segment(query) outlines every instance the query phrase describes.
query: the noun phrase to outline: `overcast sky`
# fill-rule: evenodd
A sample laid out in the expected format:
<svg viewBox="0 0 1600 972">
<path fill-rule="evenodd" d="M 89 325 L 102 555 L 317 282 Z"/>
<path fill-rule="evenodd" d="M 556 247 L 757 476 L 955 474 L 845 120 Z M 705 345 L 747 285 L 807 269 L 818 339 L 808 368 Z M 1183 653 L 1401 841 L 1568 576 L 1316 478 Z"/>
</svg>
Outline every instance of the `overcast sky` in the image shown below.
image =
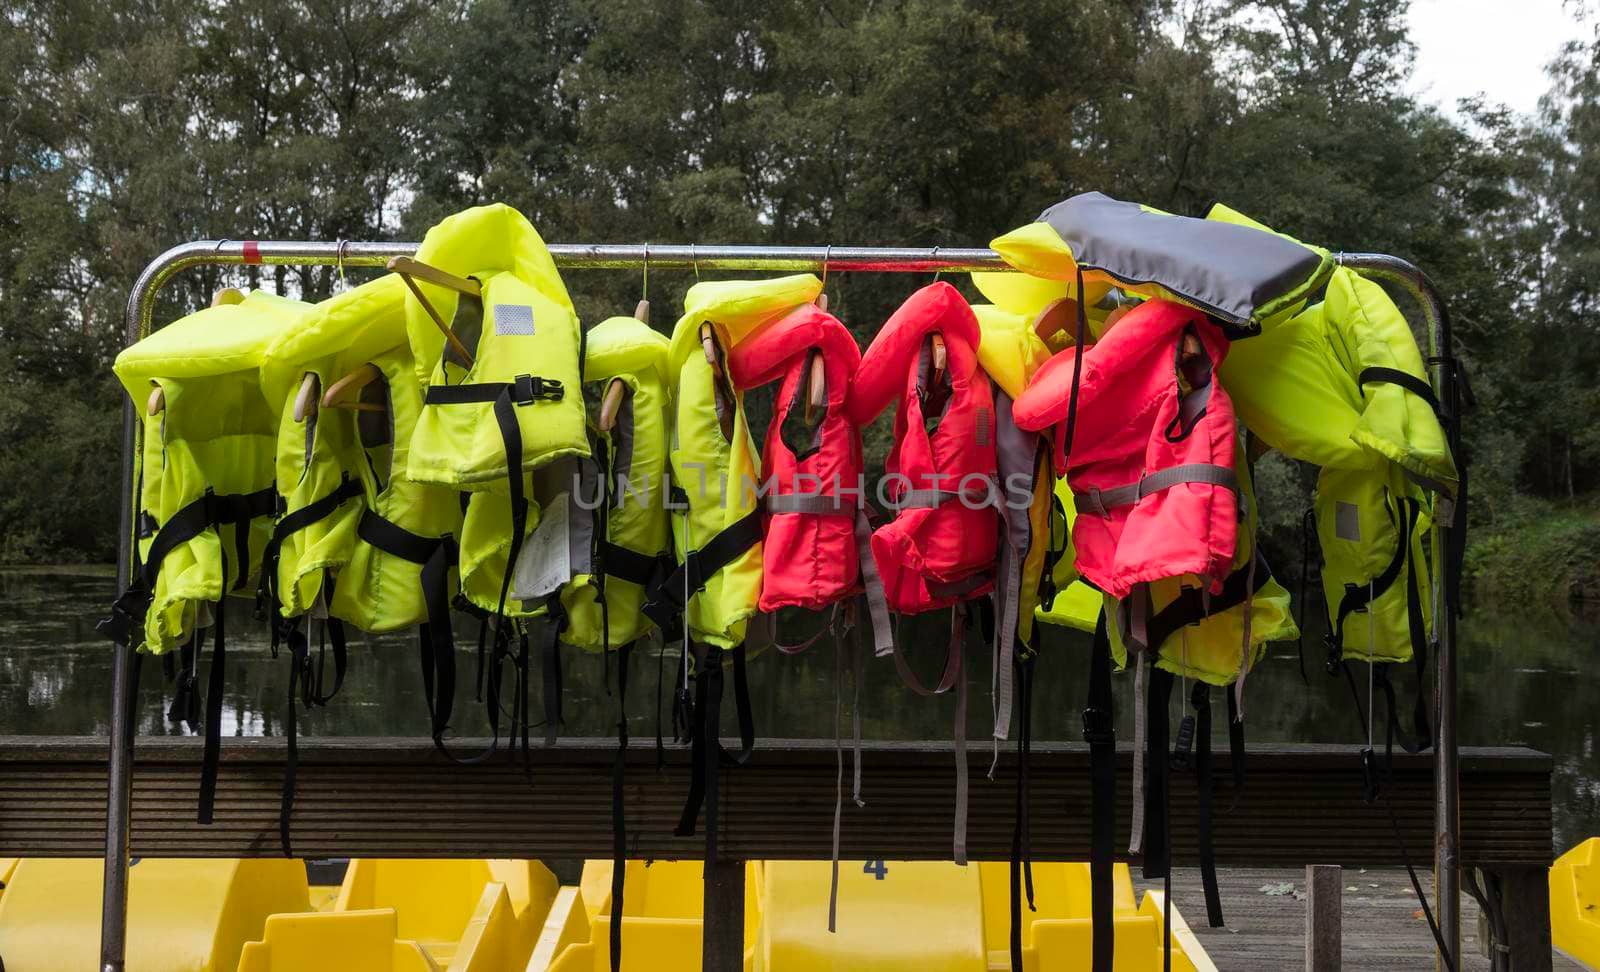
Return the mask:
<svg viewBox="0 0 1600 972">
<path fill-rule="evenodd" d="M 1520 112 L 1532 112 L 1549 86 L 1543 68 L 1556 54 L 1564 41 L 1590 33 L 1590 27 L 1579 24 L 1576 11 L 1562 0 L 1412 0 L 1409 15 L 1411 37 L 1417 48 L 1412 88 L 1426 99 L 1453 111 L 1457 99 L 1482 92 Z"/>
</svg>

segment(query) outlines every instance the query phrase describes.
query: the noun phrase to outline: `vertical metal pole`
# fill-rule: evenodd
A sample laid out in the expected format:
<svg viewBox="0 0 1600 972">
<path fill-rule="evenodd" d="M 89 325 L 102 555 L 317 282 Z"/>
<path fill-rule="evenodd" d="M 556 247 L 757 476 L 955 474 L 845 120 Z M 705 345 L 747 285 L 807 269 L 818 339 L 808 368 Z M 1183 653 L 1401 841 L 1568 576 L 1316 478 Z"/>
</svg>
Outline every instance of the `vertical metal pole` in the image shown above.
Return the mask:
<svg viewBox="0 0 1600 972">
<path fill-rule="evenodd" d="M 745 861 L 720 858 L 714 865 L 706 868 L 703 896 L 703 931 L 702 972 L 738 972 L 743 968 L 746 865 Z"/>
<path fill-rule="evenodd" d="M 114 649 L 111 694 L 111 715 L 109 731 L 108 785 L 102 909 L 101 972 L 123 972 L 127 908 L 128 850 L 133 755 L 135 691 L 133 687 L 134 647 L 118 646 Z M 131 578 L 133 505 L 133 471 L 136 443 L 136 423 L 132 402 L 123 402 L 124 433 L 124 459 L 121 484 L 122 507 L 119 520 L 118 593 L 125 591 Z"/>
<path fill-rule="evenodd" d="M 1434 620 L 1437 648 L 1435 775 L 1435 828 L 1434 871 L 1437 902 L 1435 912 L 1451 966 L 1459 968 L 1461 923 L 1460 903 L 1461 881 L 1459 858 L 1460 809 L 1457 689 L 1457 610 L 1460 604 L 1460 563 L 1465 534 L 1468 473 L 1460 435 L 1461 393 L 1458 372 L 1454 365 L 1453 342 L 1447 306 L 1431 280 L 1416 266 L 1394 257 L 1376 254 L 1340 254 L 1340 262 L 1368 276 L 1400 285 L 1420 303 L 1426 320 L 1432 381 L 1445 413 L 1445 430 L 1459 476 L 1457 496 L 1450 506 L 1448 523 L 1435 522 L 1443 563 L 1433 564 L 1443 587 L 1443 602 Z M 1439 956 L 1436 967 L 1445 968 L 1444 956 Z"/>
</svg>

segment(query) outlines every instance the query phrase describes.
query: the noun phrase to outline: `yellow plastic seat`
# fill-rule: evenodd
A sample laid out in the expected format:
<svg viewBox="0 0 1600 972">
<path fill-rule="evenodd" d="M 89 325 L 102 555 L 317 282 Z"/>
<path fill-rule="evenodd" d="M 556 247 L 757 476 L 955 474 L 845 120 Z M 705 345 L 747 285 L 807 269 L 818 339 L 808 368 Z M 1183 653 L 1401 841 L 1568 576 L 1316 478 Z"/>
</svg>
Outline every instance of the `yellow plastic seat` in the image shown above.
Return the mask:
<svg viewBox="0 0 1600 972">
<path fill-rule="evenodd" d="M 142 858 L 130 868 L 126 960 L 127 972 L 231 972 L 237 965 L 244 943 L 260 938 L 269 914 L 307 910 L 308 898 L 305 868 L 299 859 L 214 860 Z M 9 968 L 24 970 L 79 970 L 99 968 L 103 864 L 98 859 L 36 859 L 17 862 L 0 897 L 0 953 Z"/>
<path fill-rule="evenodd" d="M 245 945 L 236 972 L 309 972 L 313 970 L 338 970 L 342 972 L 439 972 L 439 968 L 415 941 L 397 939 L 397 916 L 393 909 L 272 915 L 266 922 L 264 939 Z"/>
<path fill-rule="evenodd" d="M 1022 910 L 1023 959 L 1026 971 L 1089 967 L 1092 957 L 1092 917 L 1090 871 L 1088 863 L 1036 862 L 1033 866 L 1036 911 Z M 1148 892 L 1142 904 L 1137 904 L 1128 865 L 1116 864 L 1113 874 L 1114 969 L 1118 972 L 1143 972 L 1162 969 L 1162 916 L 1160 896 Z M 984 921 L 988 946 L 987 967 L 991 970 L 1009 969 L 1009 865 L 1000 861 L 978 864 L 982 878 Z M 1213 968 L 1179 914 L 1173 910 L 1172 969 L 1187 972 L 1205 972 Z"/>
<path fill-rule="evenodd" d="M 1553 945 L 1570 958 L 1591 968 L 1600 968 L 1600 838 L 1589 838 L 1563 854 L 1550 869 L 1548 881 Z"/>
<path fill-rule="evenodd" d="M 979 869 L 941 862 L 841 862 L 836 934 L 826 933 L 831 865 L 825 861 L 767 861 L 761 887 L 764 920 L 757 937 L 754 968 L 762 970 L 824 970 L 853 968 L 913 972 L 981 972 L 986 968 L 985 927 Z"/>
<path fill-rule="evenodd" d="M 656 862 L 629 861 L 626 865 L 622 938 L 623 944 L 622 969 L 626 972 L 668 972 L 699 969 L 702 949 L 703 865 L 698 861 Z M 613 919 L 610 890 L 612 866 L 610 861 L 586 861 L 580 886 L 584 914 L 588 920 L 588 940 L 571 941 L 556 951 L 548 966 L 529 964 L 529 972 L 607 972 L 610 967 L 609 934 Z M 751 943 L 760 918 L 759 896 L 746 893 L 745 942 Z M 758 886 L 763 865 L 754 861 L 746 864 L 746 890 Z M 751 953 L 747 947 L 744 966 L 751 968 Z"/>
<path fill-rule="evenodd" d="M 519 968 L 526 962 L 560 886 L 555 876 L 539 862 L 527 860 L 394 860 L 352 859 L 333 911 L 338 912 L 388 908 L 396 911 L 400 938 L 417 941 L 435 962 L 452 972 L 474 972 Z"/>
</svg>

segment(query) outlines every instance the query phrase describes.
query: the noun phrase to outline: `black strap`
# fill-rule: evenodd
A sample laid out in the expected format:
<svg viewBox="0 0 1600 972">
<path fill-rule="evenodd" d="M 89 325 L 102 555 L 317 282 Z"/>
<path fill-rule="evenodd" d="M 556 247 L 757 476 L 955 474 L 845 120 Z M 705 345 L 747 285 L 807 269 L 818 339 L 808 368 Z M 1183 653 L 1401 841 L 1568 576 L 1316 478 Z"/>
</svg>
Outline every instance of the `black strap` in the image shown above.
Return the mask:
<svg viewBox="0 0 1600 972">
<path fill-rule="evenodd" d="M 250 493 L 217 495 L 210 491 L 181 508 L 161 526 L 129 586 L 113 604 L 111 614 L 96 624 L 96 630 L 119 645 L 128 646 L 143 626 L 164 559 L 174 550 L 211 528 L 226 524 L 236 524 L 235 551 L 238 573 L 232 588 L 241 588 L 249 575 L 248 522 L 256 517 L 272 515 L 276 509 L 276 490 L 271 486 Z M 226 588 L 226 562 L 224 558 L 223 581 Z"/>
<path fill-rule="evenodd" d="M 762 534 L 762 515 L 759 509 L 750 512 L 718 533 L 699 549 L 689 552 L 682 563 L 651 592 L 651 604 L 644 609 L 653 619 L 664 608 L 668 613 L 679 614 L 684 610 L 683 595 L 686 589 L 692 594 L 703 589 L 707 580 L 761 540 Z"/>
<path fill-rule="evenodd" d="M 659 570 L 661 558 L 642 554 L 602 538 L 597 543 L 597 558 L 603 565 L 603 571 L 605 575 L 644 587 L 650 584 Z"/>
<path fill-rule="evenodd" d="M 342 474 L 340 484 L 323 496 L 294 511 L 287 513 L 277 521 L 263 552 L 258 585 L 258 612 L 265 615 L 269 621 L 269 631 L 274 655 L 285 633 L 278 588 L 278 571 L 282 545 L 290 536 L 328 517 L 346 501 L 362 495 L 363 488 L 360 482 Z"/>
<path fill-rule="evenodd" d="M 627 854 L 626 824 L 624 810 L 624 791 L 626 755 L 629 743 L 627 705 L 628 668 L 634 643 L 630 642 L 618 647 L 618 745 L 613 770 L 612 793 L 613 865 L 612 886 L 612 916 L 617 917 L 624 915 L 625 870 Z M 622 957 L 622 920 L 613 920 L 611 924 L 609 946 L 612 972 L 620 972 Z"/>
<path fill-rule="evenodd" d="M 431 385 L 425 393 L 425 404 L 432 405 L 479 404 L 495 402 L 504 396 L 513 405 L 527 405 L 537 401 L 559 401 L 565 396 L 562 381 L 524 374 L 509 382 L 485 382 L 450 385 Z"/>
<path fill-rule="evenodd" d="M 213 630 L 214 636 L 206 702 L 206 733 L 204 742 L 197 819 L 198 823 L 208 825 L 213 822 L 216 786 L 220 756 L 222 704 L 225 686 L 225 615 L 226 593 L 215 604 Z M 224 577 L 226 558 L 224 554 Z"/>
<path fill-rule="evenodd" d="M 1427 381 L 1419 377 L 1397 369 L 1377 366 L 1363 368 L 1358 377 L 1358 384 L 1363 385 L 1370 383 L 1386 383 L 1398 385 L 1425 401 L 1437 416 L 1444 417 L 1441 407 L 1432 387 Z"/>
<path fill-rule="evenodd" d="M 173 699 L 167 713 L 168 721 L 185 724 L 192 732 L 201 730 L 200 704 L 201 699 L 198 687 L 197 660 L 205 634 L 205 628 L 197 628 L 180 648 L 177 670 L 173 673 L 175 682 Z M 170 661 L 172 657 L 170 653 L 163 655 L 164 662 Z"/>
<path fill-rule="evenodd" d="M 1168 821 L 1171 761 L 1169 757 L 1170 714 L 1169 709 L 1175 678 L 1172 673 L 1152 664 L 1147 684 L 1146 707 L 1146 809 L 1143 843 L 1143 874 L 1146 879 L 1162 878 L 1169 874 L 1171 864 Z"/>
<path fill-rule="evenodd" d="M 560 653 L 560 635 L 565 628 L 568 620 L 557 595 L 552 595 L 547 602 L 550 621 L 548 638 L 542 646 L 543 700 L 545 743 L 547 747 L 554 746 L 563 720 L 561 703 L 563 687 L 563 678 Z"/>
<path fill-rule="evenodd" d="M 1413 663 L 1417 680 L 1412 717 L 1415 743 L 1408 751 L 1419 752 L 1432 747 L 1433 735 L 1427 704 L 1428 686 L 1428 639 L 1415 559 L 1407 554 L 1407 592 L 1408 626 L 1413 649 Z M 1414 532 L 1421 515 L 1420 502 L 1412 498 L 1409 503 L 1404 541 L 1409 551 Z"/>
<path fill-rule="evenodd" d="M 1089 746 L 1092 811 L 1091 865 L 1091 893 L 1093 972 L 1112 972 L 1114 956 L 1113 846 L 1115 839 L 1116 766 L 1114 704 L 1111 682 L 1111 658 L 1106 616 L 1103 610 L 1098 618 L 1090 652 L 1090 670 L 1086 706 L 1083 712 L 1083 738 Z"/>
<path fill-rule="evenodd" d="M 1244 723 L 1239 713 L 1237 693 L 1230 687 L 1226 692 L 1230 753 L 1233 787 L 1229 810 L 1236 808 L 1245 791 L 1247 777 L 1245 735 Z"/>
<path fill-rule="evenodd" d="M 285 857 L 292 857 L 291 834 L 291 818 L 297 783 L 298 756 L 297 733 L 298 688 L 301 680 L 306 677 L 308 662 L 308 645 L 298 631 L 293 631 L 289 637 L 290 671 L 285 718 L 286 755 L 280 805 L 279 831 L 281 848 Z"/>
<path fill-rule="evenodd" d="M 1210 927 L 1222 927 L 1224 923 L 1217 880 L 1213 832 L 1214 781 L 1210 740 L 1211 730 L 1210 685 L 1197 680 L 1191 692 L 1191 703 L 1197 718 L 1195 766 L 1198 799 L 1199 861 L 1208 919 Z M 1232 698 L 1233 692 L 1225 688 L 1225 694 Z"/>
<path fill-rule="evenodd" d="M 722 663 L 724 649 L 708 644 L 699 659 L 695 680 L 694 714 L 698 717 L 690 727 L 691 775 L 689 794 L 674 833 L 679 836 L 693 836 L 702 807 L 706 818 L 706 859 L 708 866 L 715 861 L 717 836 L 719 768 L 745 765 L 753 751 L 755 731 L 749 690 L 745 646 L 741 644 L 727 652 L 731 656 L 736 710 L 740 736 L 740 750 L 729 752 L 720 742 L 720 710 L 725 681 Z"/>
<path fill-rule="evenodd" d="M 1009 881 L 1010 911 L 1009 944 L 1013 972 L 1023 972 L 1024 967 L 1021 913 L 1024 889 L 1029 910 L 1035 910 L 1031 863 L 1030 791 L 1029 768 L 1031 749 L 1031 721 L 1033 680 L 1036 655 L 1025 647 L 1014 654 L 1018 698 L 1017 709 L 1020 723 L 1017 740 L 1017 780 Z"/>
<path fill-rule="evenodd" d="M 1253 582 L 1249 562 L 1230 573 L 1224 582 L 1221 592 L 1208 598 L 1203 596 L 1200 587 L 1183 587 L 1174 600 L 1150 617 L 1147 623 L 1147 643 L 1154 649 L 1158 649 L 1170 637 L 1186 626 L 1199 623 L 1210 615 L 1222 612 L 1244 603 L 1247 598 L 1259 593 L 1272 578 L 1272 573 L 1264 557 L 1257 550 Z"/>
<path fill-rule="evenodd" d="M 1338 606 L 1329 648 L 1331 656 L 1342 653 L 1344 624 L 1350 614 L 1368 609 L 1372 601 L 1382 597 L 1392 587 L 1409 557 L 1411 543 L 1409 529 L 1401 529 L 1394 555 L 1381 573 L 1367 585 L 1348 584 Z M 1414 505 L 1415 500 L 1403 499 L 1401 507 L 1409 509 Z M 1409 513 L 1397 526 L 1402 526 L 1409 520 Z"/>
</svg>

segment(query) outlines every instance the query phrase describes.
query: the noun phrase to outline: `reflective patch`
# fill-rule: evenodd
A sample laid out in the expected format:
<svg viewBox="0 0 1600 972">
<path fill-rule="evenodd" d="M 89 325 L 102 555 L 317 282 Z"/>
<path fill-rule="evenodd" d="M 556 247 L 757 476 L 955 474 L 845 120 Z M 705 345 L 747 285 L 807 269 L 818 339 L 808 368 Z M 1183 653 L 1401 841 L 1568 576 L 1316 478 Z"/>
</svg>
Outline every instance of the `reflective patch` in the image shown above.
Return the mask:
<svg viewBox="0 0 1600 972">
<path fill-rule="evenodd" d="M 980 447 L 986 447 L 990 444 L 992 421 L 989 408 L 980 407 L 975 410 L 976 418 L 976 444 Z"/>
<path fill-rule="evenodd" d="M 496 333 L 500 335 L 523 336 L 532 336 L 535 332 L 532 306 L 528 305 L 508 304 L 494 304 L 493 311 Z"/>
<path fill-rule="evenodd" d="M 1335 533 L 1338 538 L 1353 542 L 1361 542 L 1361 528 L 1359 516 L 1359 507 L 1355 504 L 1343 502 L 1335 502 Z"/>
</svg>

